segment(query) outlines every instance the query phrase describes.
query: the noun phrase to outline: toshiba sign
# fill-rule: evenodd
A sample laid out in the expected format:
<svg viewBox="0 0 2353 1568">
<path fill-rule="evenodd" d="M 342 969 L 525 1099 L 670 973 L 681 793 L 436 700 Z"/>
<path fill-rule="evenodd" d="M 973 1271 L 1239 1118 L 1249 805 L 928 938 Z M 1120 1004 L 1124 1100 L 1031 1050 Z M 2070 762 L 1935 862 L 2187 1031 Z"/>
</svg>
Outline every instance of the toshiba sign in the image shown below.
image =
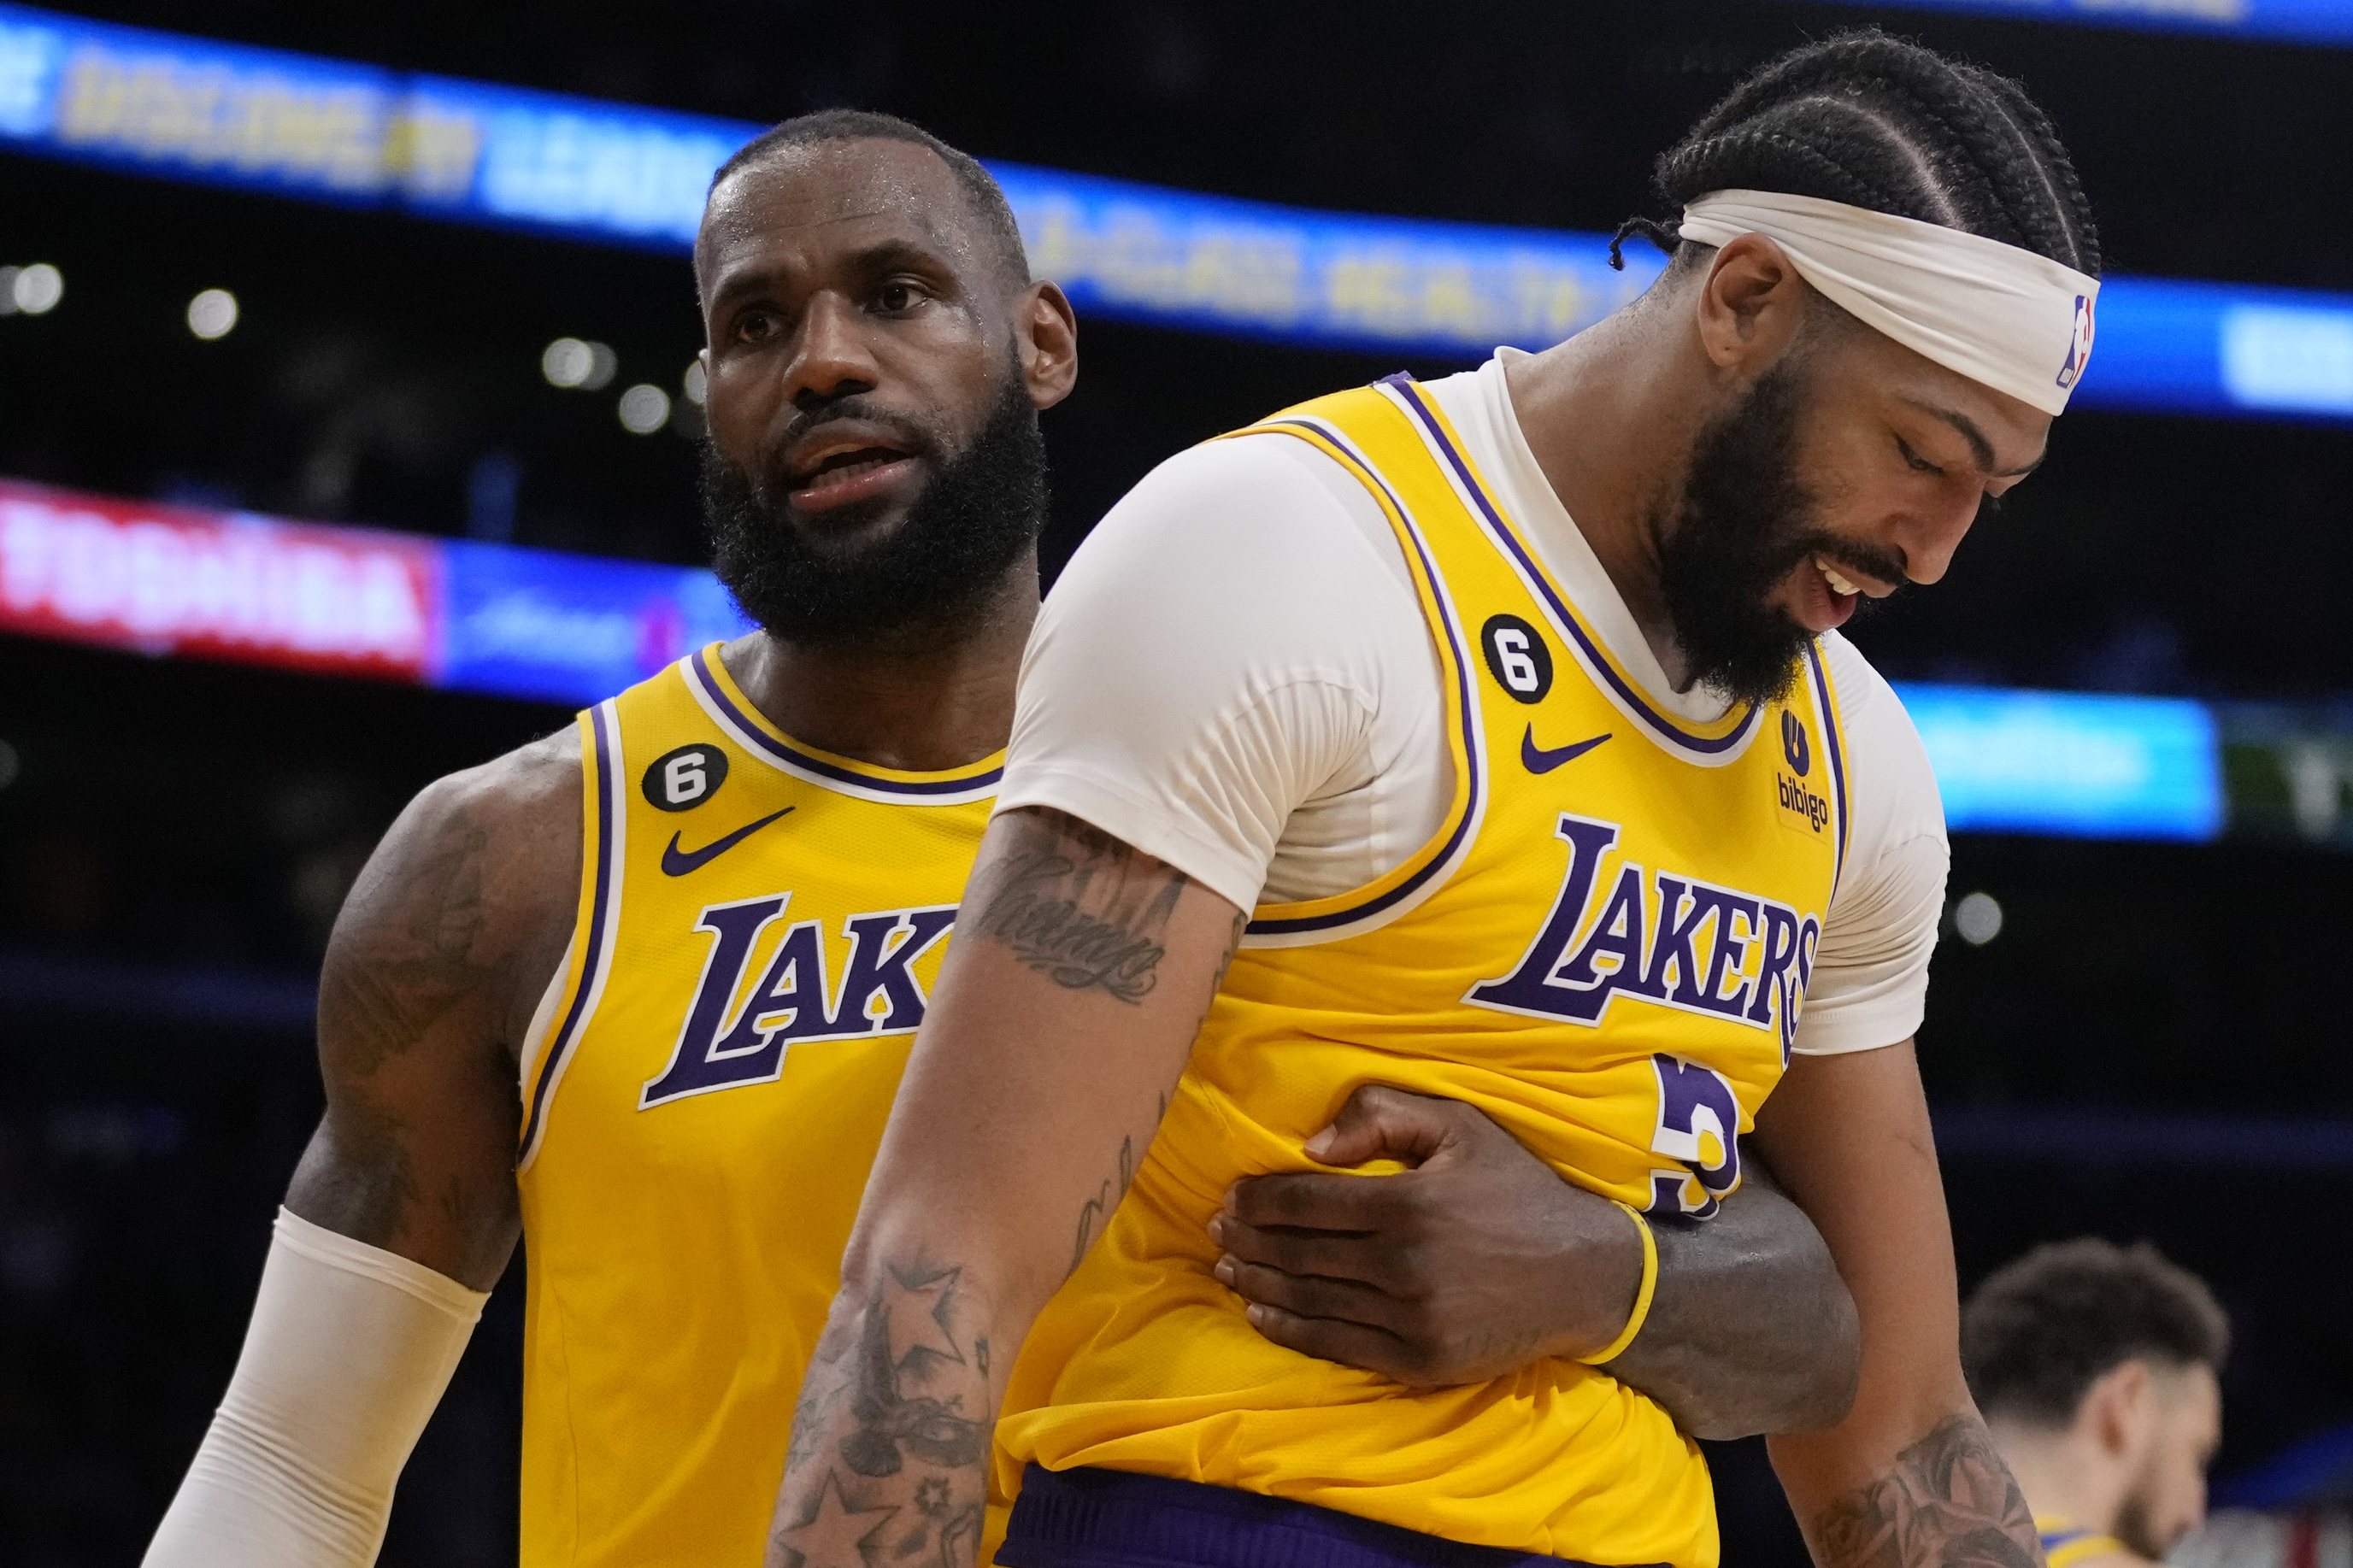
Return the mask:
<svg viewBox="0 0 2353 1568">
<path fill-rule="evenodd" d="M 434 541 L 359 530 L 304 526 L 247 514 L 219 514 L 111 500 L 0 479 L 0 629 L 137 649 L 414 680 L 427 679 L 436 639 L 438 551 Z"/>
</svg>

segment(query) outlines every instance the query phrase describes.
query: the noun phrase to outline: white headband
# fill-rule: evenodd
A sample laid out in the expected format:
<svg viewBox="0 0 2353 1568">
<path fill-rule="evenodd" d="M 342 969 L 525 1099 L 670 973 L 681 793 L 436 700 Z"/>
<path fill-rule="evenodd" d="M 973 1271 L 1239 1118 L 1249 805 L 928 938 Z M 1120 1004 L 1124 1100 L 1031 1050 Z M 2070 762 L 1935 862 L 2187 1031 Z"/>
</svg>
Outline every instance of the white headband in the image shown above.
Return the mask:
<svg viewBox="0 0 2353 1568">
<path fill-rule="evenodd" d="M 2053 416 L 2062 412 L 2090 356 L 2098 280 L 2033 252 L 1967 232 L 1819 198 L 1751 190 L 1707 193 L 1685 206 L 1680 237 L 1719 247 L 1743 234 L 1758 233 L 1777 242 L 1809 284 L 1870 326 L 1941 365 Z"/>
</svg>

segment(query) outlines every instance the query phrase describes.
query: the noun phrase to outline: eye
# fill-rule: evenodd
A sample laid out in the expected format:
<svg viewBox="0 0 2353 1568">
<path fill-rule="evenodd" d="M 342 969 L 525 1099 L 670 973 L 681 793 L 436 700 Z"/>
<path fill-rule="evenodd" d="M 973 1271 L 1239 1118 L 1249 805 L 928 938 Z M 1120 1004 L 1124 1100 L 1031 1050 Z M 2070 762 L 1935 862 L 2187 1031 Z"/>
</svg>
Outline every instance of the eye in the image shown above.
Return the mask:
<svg viewBox="0 0 2353 1568">
<path fill-rule="evenodd" d="M 877 291 L 874 303 L 877 309 L 886 314 L 900 314 L 913 309 L 921 301 L 923 295 L 917 286 L 903 280 L 894 280 L 882 285 Z"/>
<path fill-rule="evenodd" d="M 776 319 L 773 313 L 764 310 L 749 310 L 737 318 L 734 332 L 737 341 L 748 343 L 763 342 L 775 334 L 777 324 Z"/>
<path fill-rule="evenodd" d="M 1923 458 L 1899 434 L 1894 439 L 1899 451 L 1913 470 L 1940 476 L 1946 472 L 1943 468 Z"/>
</svg>

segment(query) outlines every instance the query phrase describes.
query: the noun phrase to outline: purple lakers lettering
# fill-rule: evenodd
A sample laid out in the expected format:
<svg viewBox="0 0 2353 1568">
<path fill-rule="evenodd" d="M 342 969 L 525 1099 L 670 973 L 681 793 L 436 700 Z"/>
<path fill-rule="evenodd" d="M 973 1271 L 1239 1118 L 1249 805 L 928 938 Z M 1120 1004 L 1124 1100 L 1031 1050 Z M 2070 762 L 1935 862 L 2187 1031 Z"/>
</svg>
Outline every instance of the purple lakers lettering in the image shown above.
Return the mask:
<svg viewBox="0 0 2353 1568">
<path fill-rule="evenodd" d="M 1556 833 L 1569 846 L 1569 860 L 1555 905 L 1516 968 L 1508 976 L 1474 986 L 1466 998 L 1472 1005 L 1599 1026 L 1619 995 L 1778 1032 L 1786 1061 L 1820 933 L 1820 920 L 1772 900 L 1624 860 L 1605 879 L 1602 863 L 1621 835 L 1620 826 L 1562 814 Z"/>
<path fill-rule="evenodd" d="M 791 1042 L 913 1031 L 924 1016 L 925 997 L 908 966 L 945 935 L 955 919 L 955 906 L 905 909 L 855 915 L 843 921 L 849 949 L 838 989 L 828 983 L 828 944 L 820 921 L 796 921 L 786 930 L 755 984 L 739 1006 L 732 1007 L 763 931 L 783 916 L 792 895 L 786 893 L 706 907 L 693 929 L 712 935 L 702 973 L 668 1067 L 642 1089 L 641 1110 L 672 1099 L 776 1079 Z"/>
</svg>

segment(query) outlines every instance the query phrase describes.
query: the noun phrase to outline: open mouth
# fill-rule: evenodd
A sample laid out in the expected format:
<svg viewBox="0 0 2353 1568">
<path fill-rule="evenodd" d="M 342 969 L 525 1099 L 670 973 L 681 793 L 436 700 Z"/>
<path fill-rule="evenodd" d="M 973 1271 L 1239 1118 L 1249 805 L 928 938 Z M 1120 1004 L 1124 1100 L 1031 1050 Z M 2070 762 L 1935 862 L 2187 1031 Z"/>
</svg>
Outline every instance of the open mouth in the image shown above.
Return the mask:
<svg viewBox="0 0 2353 1568">
<path fill-rule="evenodd" d="M 881 445 L 839 443 L 819 449 L 794 467 L 791 488 L 797 495 L 818 496 L 849 484 L 890 464 L 903 460 L 907 455 L 900 449 Z"/>
</svg>

